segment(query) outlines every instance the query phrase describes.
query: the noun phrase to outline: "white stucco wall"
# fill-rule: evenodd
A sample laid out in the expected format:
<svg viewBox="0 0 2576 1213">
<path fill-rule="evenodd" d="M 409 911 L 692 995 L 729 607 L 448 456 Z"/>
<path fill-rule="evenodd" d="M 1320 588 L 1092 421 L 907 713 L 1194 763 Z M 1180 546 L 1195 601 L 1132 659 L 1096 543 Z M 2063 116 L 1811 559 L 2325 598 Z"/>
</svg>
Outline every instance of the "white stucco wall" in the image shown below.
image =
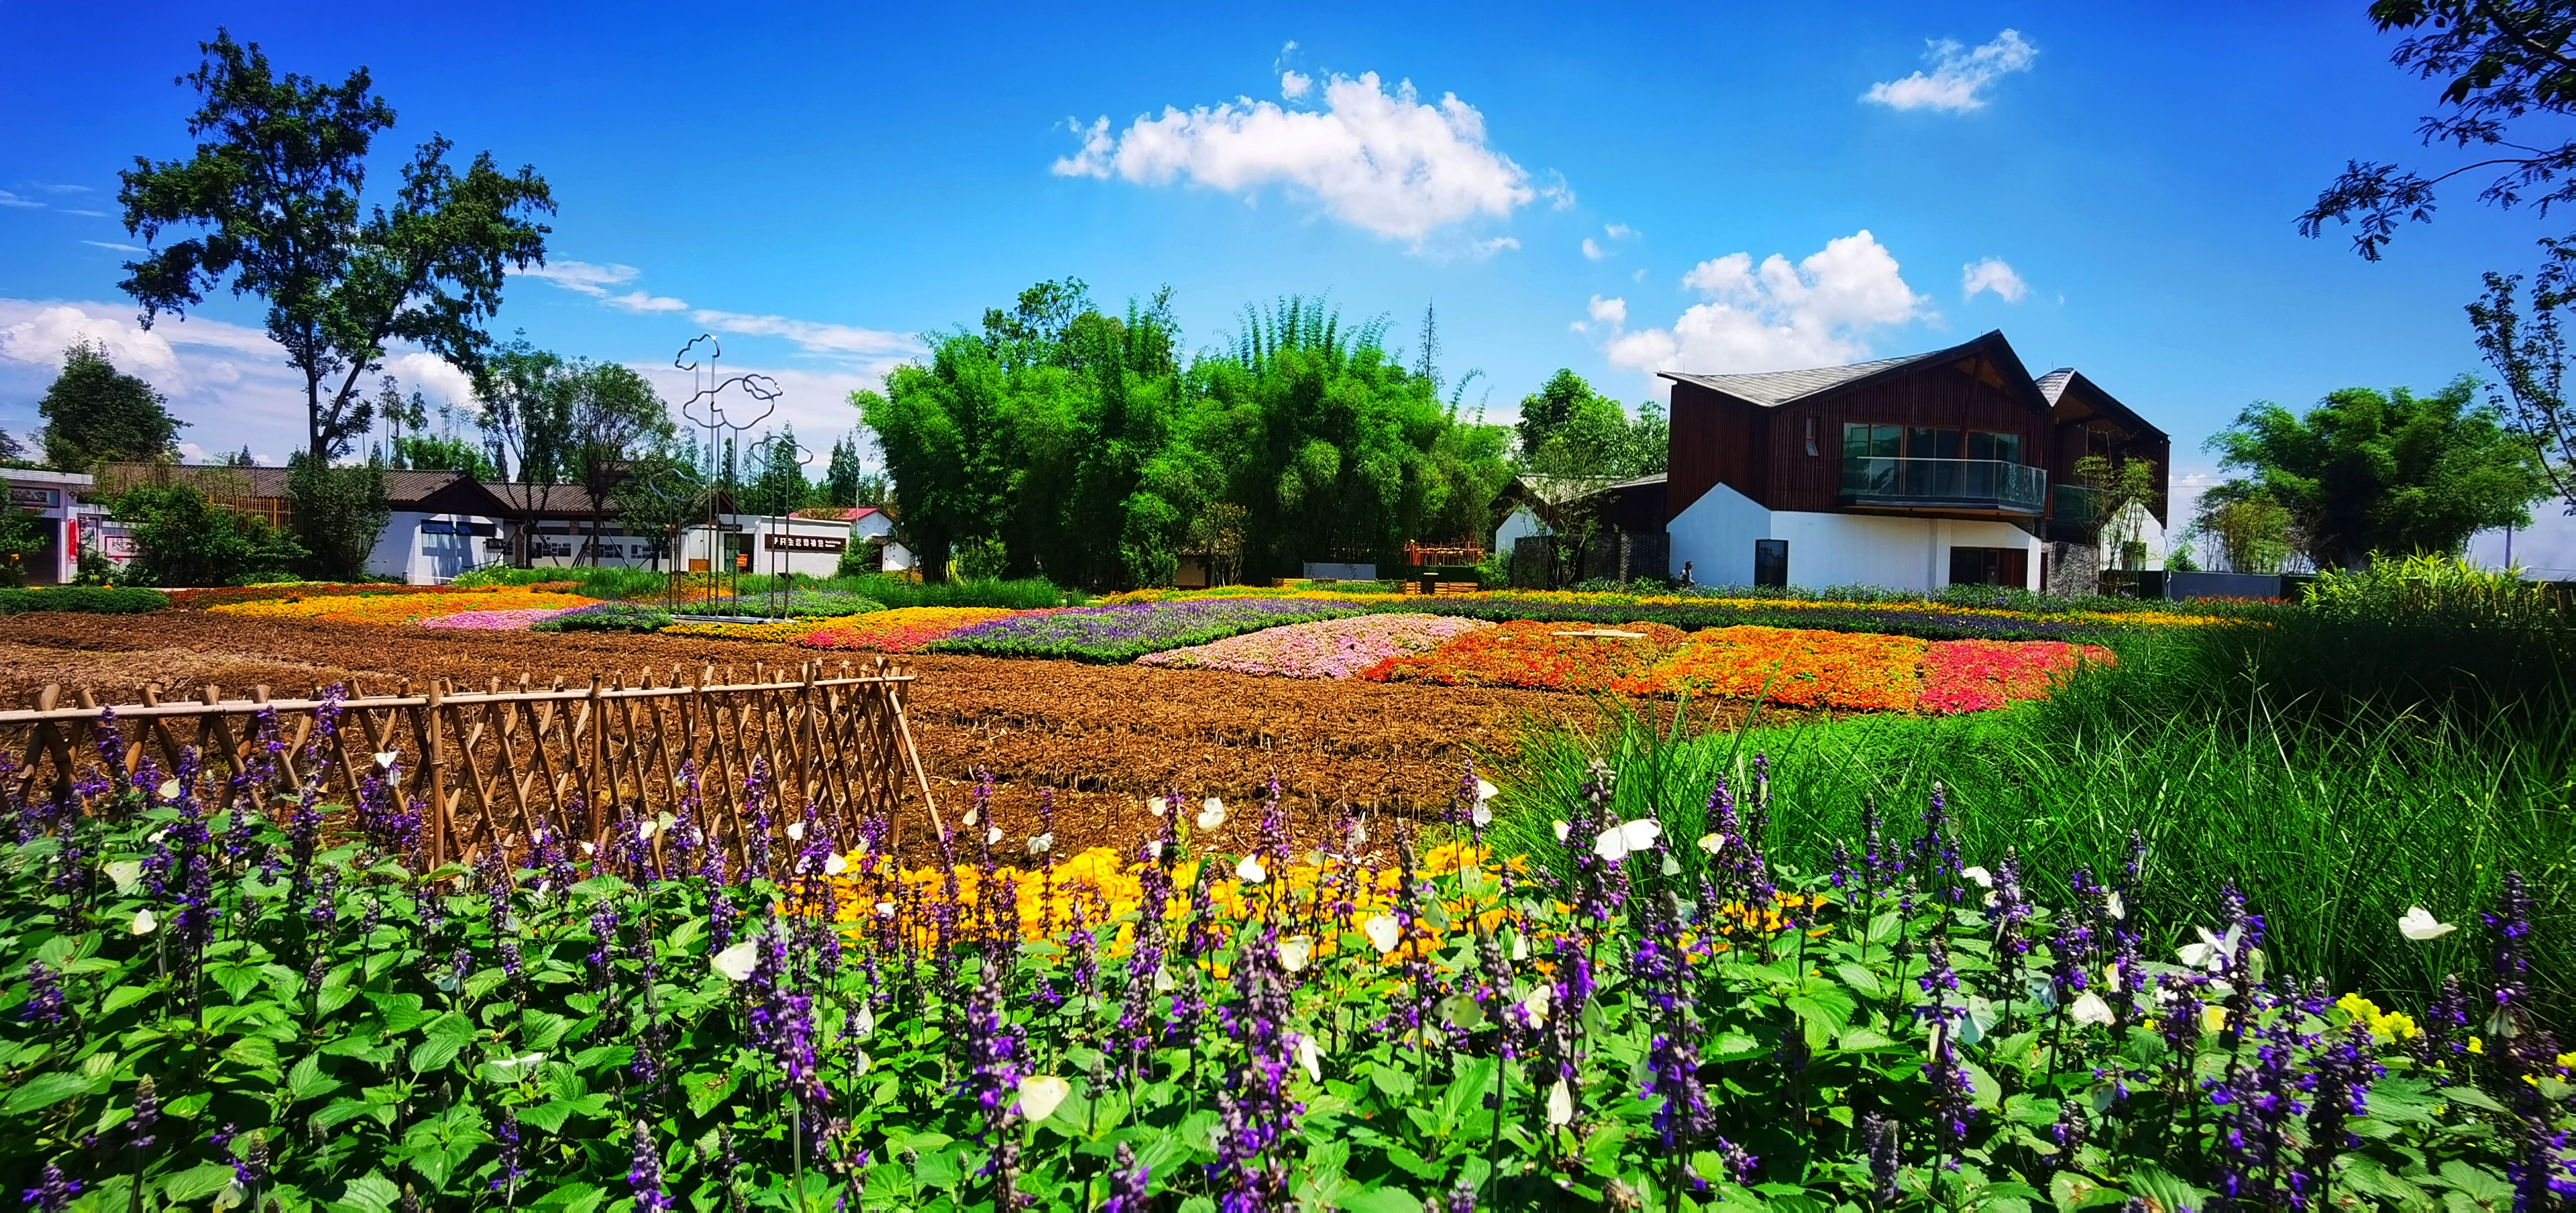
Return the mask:
<svg viewBox="0 0 2576 1213">
<path fill-rule="evenodd" d="M 438 584 L 472 567 L 506 554 L 485 548 L 485 537 L 469 533 L 479 525 L 497 537 L 501 529 L 495 518 L 394 510 L 370 552 L 365 569 L 370 575 L 399 577 L 409 584 Z M 461 532 L 431 533 L 431 524 Z"/>
<path fill-rule="evenodd" d="M 1492 551 L 1508 558 L 1520 538 L 1548 533 L 1547 529 L 1527 506 L 1516 507 L 1494 532 Z"/>
<path fill-rule="evenodd" d="M 1755 540 L 1771 538 L 1772 512 L 1722 483 L 1709 490 L 1668 523 L 1670 575 L 1678 575 L 1685 561 L 1693 562 L 1693 578 L 1698 585 L 1752 585 L 1754 577 L 1753 560 Z M 1793 578 L 1798 571 L 1793 546 L 1791 570 Z"/>
<path fill-rule="evenodd" d="M 1788 581 L 1793 586 L 1812 590 L 1855 584 L 1928 593 L 1948 585 L 1951 547 L 2020 548 L 2026 555 L 2025 588 L 2039 588 L 2041 541 L 2018 527 L 2004 522 L 1767 510 L 1731 488 L 1720 484 L 1707 492 L 1668 524 L 1671 568 L 1677 575 L 1684 560 L 1694 562 L 1693 577 L 1699 585 L 1751 585 L 1756 540 L 1776 539 L 1788 542 Z"/>
</svg>

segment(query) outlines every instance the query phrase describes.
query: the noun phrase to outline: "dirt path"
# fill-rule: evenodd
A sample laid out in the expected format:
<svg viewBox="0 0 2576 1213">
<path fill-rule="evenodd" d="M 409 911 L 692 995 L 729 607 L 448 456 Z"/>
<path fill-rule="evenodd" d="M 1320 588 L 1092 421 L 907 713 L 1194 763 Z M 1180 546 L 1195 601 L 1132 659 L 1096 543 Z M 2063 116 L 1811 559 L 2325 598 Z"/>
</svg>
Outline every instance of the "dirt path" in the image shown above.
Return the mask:
<svg viewBox="0 0 2576 1213">
<path fill-rule="evenodd" d="M 1529 722 L 1594 720 L 1596 708 L 1583 697 L 1543 692 L 1295 680 L 1137 666 L 926 655 L 909 658 L 919 678 L 908 705 L 917 743 L 943 804 L 955 804 L 980 768 L 996 779 L 995 817 L 1014 838 L 1034 831 L 1038 788 L 1055 791 L 1060 847 L 1132 843 L 1155 828 L 1141 801 L 1167 789 L 1244 804 L 1235 824 L 1249 827 L 1250 803 L 1274 773 L 1304 818 L 1337 799 L 1398 813 L 1438 804 L 1453 793 L 1462 763 L 1474 753 L 1502 751 Z M 275 695 L 302 695 L 334 682 L 387 694 L 397 679 L 442 677 L 471 686 L 522 675 L 584 683 L 593 675 L 715 663 L 748 675 L 753 661 L 795 665 L 814 653 L 781 644 L 653 635 L 433 631 L 412 627 L 227 617 L 189 610 L 125 617 L 35 614 L 0 620 L 0 704 L 27 707 L 45 684 L 91 688 L 103 702 L 136 702 L 142 686 L 158 682 L 167 692 L 217 683 L 229 696 L 265 683 Z"/>
</svg>

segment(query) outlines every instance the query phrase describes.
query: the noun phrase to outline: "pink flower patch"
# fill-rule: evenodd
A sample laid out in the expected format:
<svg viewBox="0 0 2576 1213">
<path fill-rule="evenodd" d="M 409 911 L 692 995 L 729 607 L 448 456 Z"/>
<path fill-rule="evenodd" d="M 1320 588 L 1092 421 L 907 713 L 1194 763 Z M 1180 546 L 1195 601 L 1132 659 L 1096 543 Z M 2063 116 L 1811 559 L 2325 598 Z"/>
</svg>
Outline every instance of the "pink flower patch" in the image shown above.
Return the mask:
<svg viewBox="0 0 2576 1213">
<path fill-rule="evenodd" d="M 1139 657 L 1138 663 L 1173 668 L 1210 669 L 1250 674 L 1316 679 L 1346 679 L 1388 658 L 1422 652 L 1464 633 L 1494 626 L 1481 620 L 1416 614 L 1365 615 L 1281 626 L 1197 646 L 1175 649 Z"/>
</svg>

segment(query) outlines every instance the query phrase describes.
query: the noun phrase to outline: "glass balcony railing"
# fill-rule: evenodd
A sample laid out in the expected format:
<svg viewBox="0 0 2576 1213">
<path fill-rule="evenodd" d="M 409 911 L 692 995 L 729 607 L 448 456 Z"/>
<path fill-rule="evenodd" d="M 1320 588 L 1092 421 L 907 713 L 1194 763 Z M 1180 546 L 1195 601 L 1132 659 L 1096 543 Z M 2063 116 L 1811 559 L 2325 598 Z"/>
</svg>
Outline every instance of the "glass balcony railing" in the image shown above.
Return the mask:
<svg viewBox="0 0 2576 1213">
<path fill-rule="evenodd" d="M 1931 509 L 1973 509 L 2039 515 L 2047 499 L 2047 474 L 2042 468 L 1996 460 L 1850 457 L 1843 461 L 1841 496 L 1847 504 L 1913 507 Z"/>
</svg>

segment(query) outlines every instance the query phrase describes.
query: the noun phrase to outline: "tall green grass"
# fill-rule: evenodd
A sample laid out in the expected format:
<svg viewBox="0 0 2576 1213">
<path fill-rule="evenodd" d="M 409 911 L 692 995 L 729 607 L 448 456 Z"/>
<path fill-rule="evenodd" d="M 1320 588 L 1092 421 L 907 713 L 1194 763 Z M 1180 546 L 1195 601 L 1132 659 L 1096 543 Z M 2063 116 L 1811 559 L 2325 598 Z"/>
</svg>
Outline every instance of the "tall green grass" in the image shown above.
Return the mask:
<svg viewBox="0 0 2576 1213">
<path fill-rule="evenodd" d="M 1571 816 L 1588 761 L 1603 756 L 1621 771 L 1615 801 L 1623 817 L 1658 816 L 1679 860 L 1695 865 L 1703 802 L 1720 773 L 1741 789 L 1753 753 L 1770 755 L 1775 795 L 1767 840 L 1776 857 L 1811 872 L 1828 865 L 1837 839 L 1857 850 L 1863 801 L 1875 798 L 1896 837 L 1909 837 L 1936 782 L 1943 786 L 1966 861 L 1990 866 L 2016 848 L 2037 872 L 2117 871 L 2133 831 L 2150 844 L 2144 887 L 2160 921 L 2210 909 L 2231 882 L 2270 920 L 2270 954 L 2285 971 L 2326 977 L 2341 988 L 2420 1000 L 2447 971 L 2482 979 L 2490 936 L 2477 925 L 2505 870 L 2522 870 L 2538 903 L 2532 974 L 2553 1019 L 2576 1023 L 2576 687 L 2566 675 L 2565 622 L 2552 611 L 2500 623 L 2492 602 L 2410 610 L 2392 585 L 2366 609 L 2286 612 L 2266 626 L 2183 630 L 2125 641 L 2117 668 L 2086 670 L 2049 701 L 1963 718 L 1859 717 L 1836 722 L 1698 732 L 1612 705 L 1596 728 L 1531 730 L 1497 765 L 1507 790 L 1501 844 L 1545 858 L 1556 850 L 1548 822 Z M 2429 945 L 2403 940 L 2394 924 L 2419 903 L 2463 929 Z"/>
</svg>

